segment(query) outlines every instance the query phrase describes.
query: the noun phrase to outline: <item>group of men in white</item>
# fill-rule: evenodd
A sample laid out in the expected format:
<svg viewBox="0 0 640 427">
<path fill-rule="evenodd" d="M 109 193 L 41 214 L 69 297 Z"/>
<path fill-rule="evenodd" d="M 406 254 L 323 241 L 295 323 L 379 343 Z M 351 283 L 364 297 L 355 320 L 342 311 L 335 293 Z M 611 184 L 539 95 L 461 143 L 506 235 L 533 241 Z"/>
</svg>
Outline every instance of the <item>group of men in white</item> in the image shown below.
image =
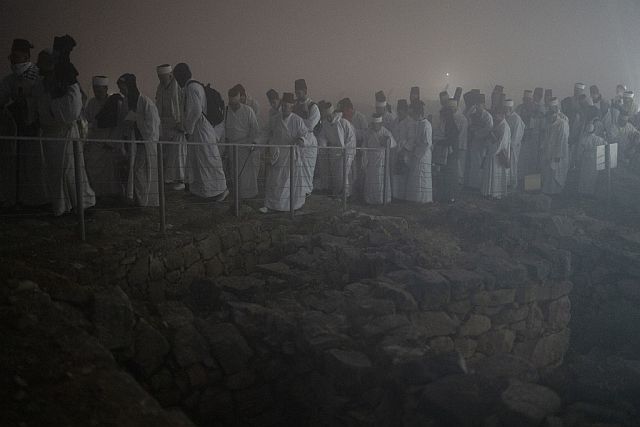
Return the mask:
<svg viewBox="0 0 640 427">
<path fill-rule="evenodd" d="M 95 205 L 96 197 L 124 197 L 139 206 L 159 205 L 158 141 L 162 141 L 164 183 L 176 190 L 186 190 L 197 197 L 222 201 L 228 196 L 228 179 L 233 175 L 226 159 L 232 158 L 230 146 L 237 146 L 238 197 L 246 200 L 259 196 L 258 180 L 263 169 L 266 177 L 262 212 L 299 210 L 312 191 L 356 197 L 369 204 L 385 204 L 395 199 L 418 203 L 433 202 L 435 185 L 437 199 L 454 203 L 461 185 L 481 192 L 484 196 L 498 199 L 522 188 L 525 176 L 540 176 L 542 193 L 558 194 L 563 191 L 571 165 L 579 171 L 579 192 L 593 195 L 597 186 L 596 146 L 617 142 L 622 157 L 638 147 L 638 132 L 633 122 L 640 119 L 632 93 L 620 85 L 612 102 L 605 102 L 595 85 L 587 96 L 585 84 L 576 83 L 573 96 L 560 102 L 548 89 L 525 90 L 520 106 L 507 98 L 501 85 L 492 91 L 490 107 L 480 90 L 440 94 L 440 108 L 435 117 L 426 114 L 418 86 L 410 89 L 409 99 L 399 99 L 394 112 L 383 91 L 375 92 L 375 113 L 367 119 L 347 97 L 335 103 L 311 100 L 305 79 L 295 80 L 294 91 L 280 94 L 273 88 L 266 93 L 270 108 L 265 123 L 259 121 L 258 104 L 239 84 L 228 90 L 227 106 L 219 119 L 215 120 L 210 89 L 194 79 L 188 64 L 160 65 L 156 69 L 159 81 L 154 100 L 140 93 L 134 74 L 124 74 L 116 80 L 119 93 L 109 94 L 110 80 L 105 76 L 92 77 L 94 97 L 88 100 L 74 75 L 62 89 L 55 89 L 60 79 L 55 52 L 41 51 L 36 65 L 30 62 L 31 43 L 16 38 L 10 56 L 12 72 L 0 83 L 1 135 L 26 136 L 32 140 L 2 141 L 0 199 L 5 204 L 41 205 L 50 203 L 56 216 L 70 211 L 77 206 L 76 183 L 80 179 L 84 208 Z M 75 160 L 72 140 L 87 138 Z M 53 143 L 45 138 L 63 138 Z"/>
</svg>

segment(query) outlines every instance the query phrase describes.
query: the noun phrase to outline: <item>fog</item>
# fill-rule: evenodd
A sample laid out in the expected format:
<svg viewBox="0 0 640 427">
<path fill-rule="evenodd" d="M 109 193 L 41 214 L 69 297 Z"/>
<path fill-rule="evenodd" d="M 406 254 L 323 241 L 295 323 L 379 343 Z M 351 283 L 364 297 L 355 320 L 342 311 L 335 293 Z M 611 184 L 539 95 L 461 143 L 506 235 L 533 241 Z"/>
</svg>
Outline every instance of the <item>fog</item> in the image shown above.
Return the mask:
<svg viewBox="0 0 640 427">
<path fill-rule="evenodd" d="M 143 92 L 152 95 L 156 85 L 155 66 L 161 63 L 188 62 L 196 79 L 214 84 L 223 94 L 235 83 L 241 82 L 262 105 L 266 103 L 264 93 L 272 87 L 280 91 L 292 90 L 294 78 L 306 77 L 311 97 L 336 101 L 341 96 L 351 96 L 355 103 L 369 111 L 375 90 L 384 89 L 392 101 L 407 96 L 409 87 L 415 85 L 422 87 L 423 98 L 433 99 L 448 83 L 452 86 L 475 87 L 488 91 L 495 83 L 503 84 L 509 96 L 520 99 L 522 89 L 537 86 L 551 87 L 558 96 L 569 94 L 575 81 L 599 85 L 605 96 L 610 97 L 617 83 L 625 82 L 632 88 L 640 87 L 637 71 L 640 67 L 640 3 L 633 0 L 519 0 L 379 1 L 310 1 L 278 0 L 194 1 L 168 2 L 147 0 L 71 1 L 3 0 L 0 27 L 0 43 L 8 54 L 13 37 L 27 37 L 36 47 L 34 53 L 51 45 L 54 35 L 71 34 L 79 44 L 71 56 L 80 72 L 82 85 L 88 90 L 92 74 L 107 74 L 113 81 L 125 71 L 137 74 Z"/>
</svg>

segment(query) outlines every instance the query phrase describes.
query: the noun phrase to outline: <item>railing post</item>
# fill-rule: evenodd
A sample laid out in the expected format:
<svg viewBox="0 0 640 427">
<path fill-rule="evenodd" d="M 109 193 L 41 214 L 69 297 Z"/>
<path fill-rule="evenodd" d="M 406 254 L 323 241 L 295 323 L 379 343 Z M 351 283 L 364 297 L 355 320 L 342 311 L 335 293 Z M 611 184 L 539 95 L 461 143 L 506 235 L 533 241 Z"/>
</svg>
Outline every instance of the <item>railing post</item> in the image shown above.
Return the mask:
<svg viewBox="0 0 640 427">
<path fill-rule="evenodd" d="M 390 170 L 389 166 L 390 148 L 387 146 L 385 146 L 384 153 L 384 170 L 383 193 L 383 205 L 387 205 L 387 197 L 389 189 L 388 186 L 388 182 L 390 182 Z"/>
<path fill-rule="evenodd" d="M 342 171 L 343 187 L 342 202 L 343 212 L 346 212 L 347 208 L 347 171 L 347 149 L 346 144 L 343 148 L 343 154 Z"/>
<path fill-rule="evenodd" d="M 159 201 L 160 227 L 161 234 L 166 234 L 166 205 L 164 183 L 164 173 L 163 144 L 158 141 L 157 148 L 158 181 Z"/>
<path fill-rule="evenodd" d="M 294 162 L 295 149 L 292 144 L 289 148 L 289 183 L 290 189 L 289 187 L 290 204 L 289 208 L 290 212 L 290 218 L 293 219 L 294 217 L 294 181 L 295 167 L 294 169 L 295 160 Z"/>
<path fill-rule="evenodd" d="M 80 238 L 83 243 L 86 239 L 84 211 L 84 197 L 81 167 L 81 150 L 80 141 L 74 139 L 73 144 L 74 170 L 76 201 L 76 208 L 78 217 Z"/>
<path fill-rule="evenodd" d="M 239 190 L 239 146 L 235 145 L 232 146 L 233 150 L 233 171 L 234 177 L 233 181 L 234 189 L 234 208 L 235 216 L 239 218 L 239 203 L 240 199 Z"/>
</svg>

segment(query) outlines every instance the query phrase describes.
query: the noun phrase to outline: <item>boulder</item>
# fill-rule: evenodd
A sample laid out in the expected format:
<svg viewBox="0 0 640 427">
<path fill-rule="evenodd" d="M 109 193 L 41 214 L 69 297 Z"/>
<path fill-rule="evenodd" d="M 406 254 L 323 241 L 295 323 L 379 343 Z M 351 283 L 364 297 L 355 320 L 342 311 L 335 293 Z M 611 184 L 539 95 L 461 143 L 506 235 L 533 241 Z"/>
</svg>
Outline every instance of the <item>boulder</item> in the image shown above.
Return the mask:
<svg viewBox="0 0 640 427">
<path fill-rule="evenodd" d="M 194 364 L 203 362 L 210 357 L 206 340 L 201 336 L 195 327 L 191 324 L 187 324 L 177 329 L 174 333 L 171 341 L 172 347 L 172 351 L 177 363 L 182 367 L 187 367 Z"/>
<path fill-rule="evenodd" d="M 135 335 L 135 344 L 134 349 L 135 351 L 134 362 L 142 369 L 146 376 L 152 375 L 163 363 L 166 355 L 169 351 L 170 347 L 164 336 L 143 319 L 141 319 L 136 326 Z"/>
<path fill-rule="evenodd" d="M 552 415 L 558 412 L 561 406 L 561 399 L 554 391 L 546 387 L 536 384 L 523 382 L 518 380 L 511 380 L 509 386 L 501 395 L 502 402 L 509 412 L 516 414 L 521 417 L 527 422 L 537 425 L 544 420 L 547 416 Z"/>
<path fill-rule="evenodd" d="M 245 339 L 234 325 L 230 323 L 213 323 L 210 321 L 197 322 L 198 328 L 208 343 L 211 353 L 220 365 L 226 374 L 231 374 L 236 373 L 243 369 L 249 361 L 255 354 Z"/>
<path fill-rule="evenodd" d="M 479 290 L 483 285 L 483 277 L 479 273 L 461 269 L 454 269 L 450 270 L 435 270 L 450 282 L 452 299 L 459 300 L 468 297 L 471 292 Z"/>
<path fill-rule="evenodd" d="M 521 381 L 536 383 L 539 379 L 539 375 L 536 369 L 531 362 L 521 357 L 510 354 L 500 353 L 476 360 L 469 363 L 469 368 L 476 374 L 487 377 L 494 378 L 517 379 Z"/>
<path fill-rule="evenodd" d="M 373 365 L 368 357 L 363 353 L 355 351 L 349 351 L 337 349 L 325 351 L 324 364 L 325 371 L 335 383 L 348 388 L 352 388 L 361 385 L 366 381 L 366 377 L 371 373 Z"/>
<path fill-rule="evenodd" d="M 459 322 L 453 319 L 445 312 L 426 311 L 426 312 L 411 313 L 411 321 L 421 336 L 425 338 L 440 336 L 451 335 L 455 333 Z"/>
<path fill-rule="evenodd" d="M 135 319 L 132 307 L 128 296 L 123 292 L 121 288 L 116 286 L 111 288 L 104 289 L 96 293 L 94 297 L 93 315 L 92 317 L 95 328 L 96 337 L 105 347 L 111 350 L 129 347 L 133 343 Z"/>
<path fill-rule="evenodd" d="M 491 318 L 481 315 L 472 314 L 460 327 L 458 334 L 462 337 L 473 336 L 478 336 L 483 334 L 491 329 Z"/>
</svg>

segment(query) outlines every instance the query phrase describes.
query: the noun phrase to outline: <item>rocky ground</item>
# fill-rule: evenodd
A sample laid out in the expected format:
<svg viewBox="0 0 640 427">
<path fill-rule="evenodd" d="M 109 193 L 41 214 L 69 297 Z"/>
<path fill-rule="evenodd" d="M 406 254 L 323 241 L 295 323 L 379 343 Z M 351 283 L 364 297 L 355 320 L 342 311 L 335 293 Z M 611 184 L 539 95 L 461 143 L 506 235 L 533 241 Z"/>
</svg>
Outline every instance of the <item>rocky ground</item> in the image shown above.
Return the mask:
<svg viewBox="0 0 640 427">
<path fill-rule="evenodd" d="M 640 410 L 640 327 L 640 227 L 637 223 L 638 203 L 630 185 L 622 185 L 611 209 L 601 201 L 553 200 L 543 196 L 518 195 L 497 203 L 466 195 L 456 206 L 396 204 L 379 208 L 354 205 L 352 211 L 339 214 L 339 201 L 315 195 L 293 221 L 280 214 L 256 214 L 259 201 L 245 204 L 240 220 L 228 215 L 229 204 L 198 204 L 187 196 L 169 193 L 168 234 L 158 233 L 157 211 L 136 209 L 98 210 L 88 213 L 88 242 L 78 244 L 74 217 L 10 216 L 0 221 L 2 286 L 0 311 L 3 340 L 0 361 L 3 373 L 0 425 L 329 425 L 636 426 Z M 636 183 L 626 174 L 618 181 Z"/>
</svg>

